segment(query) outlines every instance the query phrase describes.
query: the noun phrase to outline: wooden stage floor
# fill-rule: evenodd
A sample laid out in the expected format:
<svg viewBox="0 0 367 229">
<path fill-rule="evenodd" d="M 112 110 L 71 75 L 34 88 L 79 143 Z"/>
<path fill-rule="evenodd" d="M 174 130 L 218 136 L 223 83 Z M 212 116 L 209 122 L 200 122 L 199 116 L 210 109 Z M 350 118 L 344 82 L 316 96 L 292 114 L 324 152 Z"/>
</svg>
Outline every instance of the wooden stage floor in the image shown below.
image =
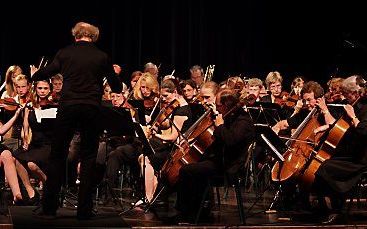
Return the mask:
<svg viewBox="0 0 367 229">
<path fill-rule="evenodd" d="M 142 208 L 136 207 L 129 210 L 131 205 L 137 199 L 131 196 L 131 189 L 124 188 L 119 199 L 122 203 L 123 209 L 112 201 L 108 201 L 101 199 L 96 202 L 97 217 L 90 220 L 81 221 L 75 220 L 76 210 L 70 203 L 65 203 L 65 206 L 58 211 L 58 218 L 51 220 L 37 219 L 32 215 L 32 211 L 35 207 L 24 206 L 20 207 L 16 206 L 10 206 L 3 210 L 5 213 L 0 215 L 0 228 L 110 228 L 174 228 L 178 227 L 183 228 L 313 228 L 317 227 L 332 228 L 367 228 L 367 203 L 363 200 L 358 208 L 355 202 L 346 206 L 350 207 L 347 220 L 341 224 L 333 225 L 321 225 L 322 218 L 310 211 L 301 210 L 295 202 L 291 210 L 286 210 L 270 213 L 265 212 L 269 207 L 273 200 L 275 191 L 270 189 L 264 192 L 256 192 L 264 195 L 260 198 L 257 198 L 254 190 L 248 191 L 243 190 L 243 196 L 245 205 L 246 225 L 240 225 L 235 197 L 233 188 L 229 188 L 226 195 L 224 188 L 220 189 L 221 205 L 216 204 L 213 211 L 213 216 L 211 220 L 207 222 L 194 225 L 180 225 L 174 224 L 169 220 L 176 212 L 174 208 L 175 194 L 171 194 L 168 199 L 168 205 L 162 205 L 158 204 L 146 213 Z M 69 201 L 74 204 L 74 200 Z"/>
</svg>

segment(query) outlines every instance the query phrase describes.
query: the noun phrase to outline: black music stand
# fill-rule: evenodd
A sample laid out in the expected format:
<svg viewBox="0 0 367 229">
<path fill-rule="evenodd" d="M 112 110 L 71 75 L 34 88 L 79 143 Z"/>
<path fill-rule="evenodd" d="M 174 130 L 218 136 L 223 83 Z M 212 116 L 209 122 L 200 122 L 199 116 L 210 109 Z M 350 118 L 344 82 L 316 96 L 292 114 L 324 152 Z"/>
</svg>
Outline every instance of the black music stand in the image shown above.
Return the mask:
<svg viewBox="0 0 367 229">
<path fill-rule="evenodd" d="M 140 123 L 136 122 L 133 122 L 133 131 L 134 129 L 137 136 L 141 141 L 142 145 L 142 151 L 144 156 L 155 154 L 155 152 L 152 146 L 147 138 L 143 129 L 143 127 Z M 142 201 L 142 203 L 146 203 L 145 190 L 145 170 L 146 166 L 145 161 L 145 157 L 143 160 L 143 169 L 142 173 L 143 187 L 143 191 L 144 195 L 142 197 L 127 210 L 120 213 L 119 215 L 123 214 L 133 209 L 137 206 L 137 202 Z"/>
<path fill-rule="evenodd" d="M 269 125 L 256 123 L 258 124 L 254 124 L 256 133 L 259 135 L 258 138 L 265 143 L 272 153 L 273 158 L 275 158 L 279 163 L 278 180 L 280 177 L 280 173 L 284 160 L 285 160 L 282 154 L 286 152 L 287 148 L 285 144 L 279 137 L 271 128 Z M 278 189 L 268 210 L 265 211 L 270 214 L 270 211 L 279 198 L 281 193 L 281 184 L 280 186 L 279 184 Z M 257 203 L 262 197 L 267 190 L 269 189 L 270 185 L 263 191 L 263 192 L 255 201 L 249 209 L 248 211 L 250 211 Z"/>
<path fill-rule="evenodd" d="M 143 126 L 147 126 L 146 125 L 145 113 L 144 100 L 128 100 L 128 103 L 134 107 L 138 113 L 138 119 L 140 120 L 136 120 Z"/>
<path fill-rule="evenodd" d="M 107 136 L 130 136 L 134 135 L 134 128 L 132 118 L 129 109 L 118 107 L 113 107 L 101 106 L 100 113 L 101 122 L 99 127 L 101 131 L 103 131 Z M 110 184 L 107 180 L 104 180 L 107 189 L 113 199 L 114 203 L 118 203 L 122 210 L 124 209 L 121 202 L 118 199 Z M 107 145 L 108 137 L 104 140 L 106 141 L 106 147 L 105 164 L 107 164 Z M 98 203 L 98 201 L 95 202 Z"/>
<path fill-rule="evenodd" d="M 254 123 L 259 123 L 263 124 L 272 125 L 276 124 L 280 119 L 279 113 L 281 109 L 280 105 L 275 103 L 265 102 L 256 102 L 251 106 L 246 106 L 246 108 L 249 112 L 250 116 L 252 119 Z"/>
</svg>

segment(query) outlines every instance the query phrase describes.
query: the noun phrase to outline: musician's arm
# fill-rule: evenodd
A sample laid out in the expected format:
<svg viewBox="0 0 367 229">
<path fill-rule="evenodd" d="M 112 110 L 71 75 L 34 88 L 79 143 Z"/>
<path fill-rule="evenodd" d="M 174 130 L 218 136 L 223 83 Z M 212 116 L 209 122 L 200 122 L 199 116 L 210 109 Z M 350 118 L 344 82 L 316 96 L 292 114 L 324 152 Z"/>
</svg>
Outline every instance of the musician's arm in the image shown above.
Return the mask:
<svg viewBox="0 0 367 229">
<path fill-rule="evenodd" d="M 60 61 L 59 61 L 61 53 L 63 52 L 59 51 L 51 63 L 45 67 L 39 69 L 33 65 L 30 66 L 31 76 L 31 80 L 34 81 L 44 80 L 49 78 L 53 75 L 60 72 Z"/>
<path fill-rule="evenodd" d="M 168 135 L 156 134 L 155 136 L 160 139 L 165 141 L 169 141 L 172 142 L 176 140 L 179 134 L 178 135 L 178 130 L 181 130 L 183 126 L 184 122 L 189 118 L 186 116 L 179 116 L 175 115 L 173 119 L 173 122 L 175 126 L 176 127 L 172 127 L 172 133 Z"/>
<path fill-rule="evenodd" d="M 22 141 L 23 139 L 23 149 L 27 150 L 28 149 L 29 128 L 29 123 L 28 119 L 29 115 L 29 109 L 27 108 L 25 108 L 25 110 L 23 122 L 23 129 L 24 133 L 23 137 Z"/>
<path fill-rule="evenodd" d="M 239 144 L 245 140 L 243 139 L 252 139 L 254 135 L 254 127 L 249 117 L 241 117 L 241 119 L 235 121 L 231 126 L 221 125 L 217 126 L 214 131 L 213 135 L 216 139 L 220 139 L 227 146 L 232 147 L 230 146 L 235 146 Z"/>
<path fill-rule="evenodd" d="M 333 124 L 336 120 L 332 115 L 329 110 L 325 102 L 325 101 L 324 97 L 322 97 L 317 99 L 317 104 L 321 110 L 322 114 L 323 113 L 325 121 L 326 124 L 329 125 Z"/>
<path fill-rule="evenodd" d="M 12 126 L 18 117 L 21 111 L 21 108 L 18 108 L 18 109 L 15 113 L 14 115 L 7 123 L 3 124 L 0 123 L 1 124 L 0 129 L 0 135 L 4 135 Z"/>
</svg>

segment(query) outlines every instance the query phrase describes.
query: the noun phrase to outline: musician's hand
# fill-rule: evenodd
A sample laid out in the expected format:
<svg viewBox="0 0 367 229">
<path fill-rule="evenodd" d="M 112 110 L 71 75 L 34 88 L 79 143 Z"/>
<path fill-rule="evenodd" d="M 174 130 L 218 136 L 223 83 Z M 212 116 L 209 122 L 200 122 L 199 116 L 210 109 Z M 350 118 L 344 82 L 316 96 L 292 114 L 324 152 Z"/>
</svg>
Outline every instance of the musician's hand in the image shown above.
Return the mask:
<svg viewBox="0 0 367 229">
<path fill-rule="evenodd" d="M 23 147 L 22 145 L 23 150 L 28 150 L 29 146 L 27 143 L 23 143 Z"/>
<path fill-rule="evenodd" d="M 224 120 L 222 114 L 218 114 L 216 117 L 214 123 L 215 121 L 215 126 L 217 126 L 217 127 L 223 124 L 224 124 Z"/>
<path fill-rule="evenodd" d="M 30 65 L 30 72 L 31 78 L 39 69 L 33 65 Z"/>
<path fill-rule="evenodd" d="M 325 99 L 324 97 L 320 97 L 322 98 L 318 98 L 316 101 L 317 106 L 320 108 L 323 113 L 326 113 L 328 110 L 328 108 L 326 104 Z"/>
<path fill-rule="evenodd" d="M 119 65 L 115 64 L 113 64 L 114 71 L 117 75 L 121 75 L 120 74 L 122 70 L 122 69 Z"/>
<path fill-rule="evenodd" d="M 344 106 L 344 108 L 348 116 L 352 119 L 356 117 L 354 110 L 354 108 L 350 105 L 348 104 Z"/>
<path fill-rule="evenodd" d="M 314 128 L 314 133 L 316 136 L 317 133 L 326 131 L 329 127 L 329 125 L 325 125 L 318 127 L 315 129 Z"/>
<path fill-rule="evenodd" d="M 296 109 L 300 110 L 303 106 L 303 101 L 302 100 L 298 100 L 296 104 L 295 109 Z"/>
</svg>

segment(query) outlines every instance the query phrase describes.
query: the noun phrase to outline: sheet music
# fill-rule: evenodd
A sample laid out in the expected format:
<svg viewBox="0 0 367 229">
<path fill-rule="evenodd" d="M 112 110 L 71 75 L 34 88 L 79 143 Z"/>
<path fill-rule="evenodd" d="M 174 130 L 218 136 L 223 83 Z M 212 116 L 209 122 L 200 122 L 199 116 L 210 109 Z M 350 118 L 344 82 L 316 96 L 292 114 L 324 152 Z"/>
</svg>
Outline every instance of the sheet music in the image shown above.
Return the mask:
<svg viewBox="0 0 367 229">
<path fill-rule="evenodd" d="M 35 113 L 36 119 L 38 123 L 41 123 L 43 117 L 44 118 L 56 118 L 57 110 L 57 108 L 48 108 L 50 109 L 46 109 L 42 110 L 40 109 L 35 109 Z"/>
</svg>

